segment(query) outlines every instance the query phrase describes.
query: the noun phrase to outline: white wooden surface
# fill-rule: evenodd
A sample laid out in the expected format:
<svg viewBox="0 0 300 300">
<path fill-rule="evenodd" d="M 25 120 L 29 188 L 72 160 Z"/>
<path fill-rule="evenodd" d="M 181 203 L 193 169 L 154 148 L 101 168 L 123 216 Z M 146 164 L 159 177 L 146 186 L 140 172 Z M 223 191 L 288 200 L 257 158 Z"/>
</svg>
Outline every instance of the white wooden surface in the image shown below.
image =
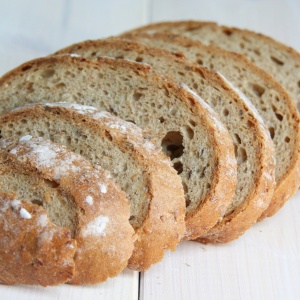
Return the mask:
<svg viewBox="0 0 300 300">
<path fill-rule="evenodd" d="M 160 299 L 268 299 L 300 299 L 300 192 L 297 193 L 276 216 L 254 226 L 240 239 L 227 245 L 217 246 L 209 246 L 191 242 L 183 242 L 174 253 L 167 253 L 163 261 L 141 275 L 140 280 L 137 272 L 127 270 L 120 276 L 100 285 L 84 287 L 76 287 L 68 285 L 47 288 L 19 286 L 12 287 L 0 285 L 0 300 L 9 299 L 93 299 L 97 300 L 124 299 L 141 299 L 145 300 Z M 244 27 L 267 34 L 292 46 L 300 52 L 300 0 L 138 0 L 83 0 L 0 0 L 0 75 L 27 60 L 48 54 L 64 46 L 78 41 L 109 36 L 152 21 L 190 19 L 213 20 L 223 24 Z"/>
</svg>

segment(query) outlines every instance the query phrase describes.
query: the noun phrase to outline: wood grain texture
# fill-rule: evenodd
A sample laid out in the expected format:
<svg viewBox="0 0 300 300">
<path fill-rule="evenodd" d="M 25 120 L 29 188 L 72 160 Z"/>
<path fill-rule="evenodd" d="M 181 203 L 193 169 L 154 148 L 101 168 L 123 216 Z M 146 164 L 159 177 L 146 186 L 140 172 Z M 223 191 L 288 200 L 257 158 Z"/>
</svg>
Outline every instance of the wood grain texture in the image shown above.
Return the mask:
<svg viewBox="0 0 300 300">
<path fill-rule="evenodd" d="M 252 299 L 298 299 L 300 292 L 300 237 L 298 228 L 300 228 L 300 193 L 298 192 L 275 216 L 254 226 L 238 240 L 227 245 L 217 246 L 202 245 L 194 242 L 183 242 L 174 253 L 167 253 L 163 261 L 142 274 L 140 288 L 138 274 L 127 269 L 119 277 L 111 279 L 102 285 L 78 287 L 67 285 L 45 288 L 21 286 L 8 286 L 0 285 L 0 299 L 32 300 L 57 299 L 86 299 L 109 300 L 114 299 L 137 300 L 139 291 L 141 300 L 175 299 L 223 299 Z M 227 25 L 239 26 L 267 34 L 295 48 L 300 52 L 300 2 L 296 0 L 217 0 L 209 1 L 199 0 L 114 0 L 106 1 L 88 0 L 84 1 L 76 0 L 16 0 L 4 1 L 0 2 L 0 75 L 27 60 L 49 54 L 60 48 L 82 40 L 99 38 L 123 32 L 136 26 L 140 26 L 152 21 L 191 19 L 211 20 Z"/>
</svg>

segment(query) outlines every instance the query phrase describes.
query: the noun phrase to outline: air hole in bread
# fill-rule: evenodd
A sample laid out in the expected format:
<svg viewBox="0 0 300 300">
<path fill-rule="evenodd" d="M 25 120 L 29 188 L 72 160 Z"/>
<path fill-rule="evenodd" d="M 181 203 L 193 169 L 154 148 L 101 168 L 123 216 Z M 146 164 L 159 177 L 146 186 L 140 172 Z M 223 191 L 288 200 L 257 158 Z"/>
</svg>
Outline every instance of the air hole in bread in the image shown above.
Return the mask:
<svg viewBox="0 0 300 300">
<path fill-rule="evenodd" d="M 32 200 L 31 202 L 36 205 L 40 206 L 44 206 L 43 205 L 42 201 L 35 199 L 36 200 Z"/>
<path fill-rule="evenodd" d="M 130 123 L 137 124 L 132 120 L 126 120 L 128 122 L 132 122 Z"/>
<path fill-rule="evenodd" d="M 260 56 L 261 54 L 262 53 L 258 50 L 260 49 L 255 49 L 254 52 L 257 56 Z"/>
<path fill-rule="evenodd" d="M 277 113 L 275 113 L 276 117 L 279 121 L 282 121 L 283 120 L 283 116 L 281 114 Z"/>
<path fill-rule="evenodd" d="M 184 150 L 183 141 L 183 137 L 181 133 L 176 131 L 169 131 L 165 136 L 162 141 L 161 145 L 164 153 L 172 160 L 175 158 L 178 158 L 182 156 Z"/>
<path fill-rule="evenodd" d="M 105 135 L 111 142 L 112 140 L 112 138 L 111 134 L 107 131 L 105 131 Z"/>
<path fill-rule="evenodd" d="M 119 55 L 114 58 L 116 59 L 124 59 L 124 55 Z"/>
<path fill-rule="evenodd" d="M 240 48 L 243 49 L 245 48 L 245 44 L 244 43 L 240 43 Z"/>
<path fill-rule="evenodd" d="M 59 83 L 54 87 L 57 88 L 64 88 L 66 86 L 65 83 L 61 82 Z"/>
<path fill-rule="evenodd" d="M 54 188 L 58 188 L 59 186 L 60 185 L 56 182 L 51 180 L 46 180 L 45 178 L 45 182 L 49 187 Z"/>
<path fill-rule="evenodd" d="M 182 131 L 184 136 L 188 138 L 189 140 L 193 139 L 194 135 L 194 131 L 190 126 L 186 125 L 182 127 Z"/>
<path fill-rule="evenodd" d="M 247 160 L 247 155 L 246 151 L 243 147 L 239 147 L 237 151 L 237 164 L 239 165 L 243 163 Z"/>
<path fill-rule="evenodd" d="M 270 57 L 272 61 L 278 65 L 282 66 L 283 64 L 284 66 L 284 62 L 276 57 L 272 56 Z"/>
<path fill-rule="evenodd" d="M 257 84 L 253 83 L 249 83 L 249 86 L 256 96 L 261 97 L 264 93 L 265 92 L 265 88 Z"/>
<path fill-rule="evenodd" d="M 160 117 L 158 118 L 160 122 L 160 123 L 164 123 L 165 121 L 164 117 Z"/>
<path fill-rule="evenodd" d="M 135 101 L 139 101 L 140 99 L 143 95 L 142 93 L 136 92 L 133 94 L 133 98 Z"/>
<path fill-rule="evenodd" d="M 178 71 L 178 73 L 177 71 L 178 75 L 184 76 L 186 75 L 182 72 Z"/>
<path fill-rule="evenodd" d="M 198 87 L 199 87 L 197 83 L 194 83 L 193 86 L 194 89 L 198 89 Z"/>
<path fill-rule="evenodd" d="M 197 59 L 197 63 L 202 66 L 203 64 L 203 60 L 201 59 Z"/>
<path fill-rule="evenodd" d="M 40 137 L 44 137 L 45 133 L 42 131 L 38 131 L 38 134 L 36 134 Z"/>
<path fill-rule="evenodd" d="M 41 77 L 47 79 L 53 77 L 55 75 L 55 71 L 52 69 L 48 69 L 41 73 Z"/>
<path fill-rule="evenodd" d="M 139 56 L 134 60 L 137 62 L 143 62 L 143 58 Z"/>
<path fill-rule="evenodd" d="M 240 144 L 241 144 L 241 140 L 238 134 L 234 134 L 234 137 L 237 143 Z"/>
<path fill-rule="evenodd" d="M 300 81 L 298 81 L 298 86 L 300 89 Z"/>
<path fill-rule="evenodd" d="M 191 203 L 191 199 L 190 201 L 187 197 L 186 199 L 186 207 L 190 207 L 189 206 Z"/>
<path fill-rule="evenodd" d="M 224 108 L 223 113 L 224 116 L 228 116 L 229 114 L 229 112 L 227 108 Z"/>
<path fill-rule="evenodd" d="M 173 168 L 178 172 L 176 173 L 181 174 L 183 171 L 183 166 L 182 162 L 178 161 L 175 163 L 174 162 Z"/>
<path fill-rule="evenodd" d="M 199 177 L 202 178 L 206 177 L 205 176 L 205 171 L 207 167 L 205 166 L 204 166 L 201 172 Z"/>
<path fill-rule="evenodd" d="M 211 188 L 211 184 L 209 183 L 207 183 L 206 186 L 207 189 L 210 189 Z"/>
<path fill-rule="evenodd" d="M 284 140 L 287 144 L 288 143 L 290 142 L 290 139 L 287 135 Z"/>
<path fill-rule="evenodd" d="M 195 121 L 191 120 L 189 120 L 189 124 L 193 127 L 195 127 L 197 125 Z"/>
</svg>

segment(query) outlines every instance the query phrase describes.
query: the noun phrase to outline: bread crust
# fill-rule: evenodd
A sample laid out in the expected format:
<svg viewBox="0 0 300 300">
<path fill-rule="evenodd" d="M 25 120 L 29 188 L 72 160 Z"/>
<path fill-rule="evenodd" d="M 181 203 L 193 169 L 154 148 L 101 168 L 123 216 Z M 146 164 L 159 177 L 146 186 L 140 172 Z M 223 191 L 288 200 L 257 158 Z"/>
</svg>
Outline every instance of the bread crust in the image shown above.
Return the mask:
<svg viewBox="0 0 300 300">
<path fill-rule="evenodd" d="M 93 133 L 99 137 L 104 137 L 109 134 L 115 146 L 125 152 L 130 153 L 139 166 L 148 177 L 148 194 L 151 200 L 147 215 L 141 226 L 136 229 L 135 235 L 136 239 L 133 253 L 129 261 L 128 267 L 135 270 L 146 270 L 153 264 L 161 260 L 164 254 L 165 250 L 175 250 L 175 248 L 183 236 L 185 231 L 185 203 L 181 180 L 172 167 L 169 159 L 164 155 L 160 149 L 152 144 L 148 134 L 132 123 L 126 122 L 106 112 L 100 111 L 92 107 L 83 106 L 75 104 L 61 103 L 51 103 L 47 104 L 34 104 L 21 108 L 15 110 L 0 116 L 0 128 L 2 128 L 2 136 L 10 135 L 3 128 L 22 120 L 37 120 L 42 118 L 46 118 L 50 124 L 54 124 L 60 119 L 74 125 L 79 131 L 85 128 L 90 128 Z M 52 135 L 56 133 L 54 125 L 50 129 Z"/>
<path fill-rule="evenodd" d="M 46 67 L 44 68 L 62 65 L 65 69 L 77 67 L 84 71 L 95 69 L 104 71 L 111 68 L 115 70 L 121 70 L 132 75 L 137 74 L 137 79 L 147 81 L 149 85 L 154 86 L 158 89 L 163 90 L 166 95 L 171 95 L 170 101 L 179 101 L 187 107 L 191 114 L 197 118 L 201 124 L 206 124 L 208 136 L 211 144 L 215 146 L 214 149 L 206 149 L 213 152 L 213 156 L 217 157 L 212 178 L 211 192 L 205 200 L 204 204 L 199 205 L 199 209 L 185 219 L 187 226 L 193 226 L 192 230 L 197 230 L 193 232 L 187 228 L 186 238 L 193 239 L 203 234 L 210 228 L 215 225 L 219 218 L 223 216 L 227 207 L 231 202 L 235 191 L 236 183 L 236 161 L 234 155 L 232 140 L 227 131 L 219 120 L 217 116 L 208 105 L 181 85 L 155 73 L 149 65 L 122 60 L 118 60 L 107 58 L 101 58 L 97 61 L 88 60 L 81 57 L 74 57 L 67 55 L 63 56 L 53 56 L 37 59 L 26 63 L 6 74 L 0 80 L 0 88 L 2 91 L 10 85 L 12 81 L 20 76 L 20 78 L 24 78 L 36 69 Z M 22 97 L 22 100 L 30 102 L 46 101 L 43 99 L 33 98 L 27 95 L 27 97 Z M 206 213 L 202 223 L 199 218 L 205 210 L 210 212 L 210 214 Z M 61 86 L 60 92 L 68 92 L 68 86 Z M 58 95 L 51 95 L 51 102 L 55 102 L 61 100 L 54 98 Z M 91 104 L 80 98 L 81 104 Z M 3 105 L 10 100 L 2 98 Z M 73 93 L 76 89 L 75 85 L 70 92 Z M 94 102 L 93 105 L 97 107 L 100 103 Z M 18 106 L 24 104 L 18 102 Z M 199 226 L 205 221 L 205 225 Z M 78 92 L 82 93 L 79 87 Z M 9 104 L 13 105 L 12 100 Z"/>
<path fill-rule="evenodd" d="M 133 250 L 133 230 L 129 223 L 129 204 L 126 196 L 106 173 L 98 167 L 94 167 L 87 161 L 80 156 L 69 151 L 64 147 L 43 139 L 27 136 L 18 142 L 12 139 L 1 139 L 1 156 L 4 162 L 9 162 L 17 176 L 18 172 L 32 176 L 37 176 L 45 180 L 56 182 L 61 190 L 72 197 L 76 208 L 77 220 L 74 225 L 75 229 L 73 240 L 77 245 L 77 250 L 74 257 L 75 271 L 72 277 L 68 282 L 72 284 L 92 284 L 104 281 L 109 277 L 115 276 L 127 266 L 127 262 Z M 99 184 L 104 184 L 106 188 L 106 194 L 100 191 Z M 92 197 L 93 201 L 91 206 L 86 200 L 87 196 Z M 37 206 L 30 203 L 29 207 L 33 210 Z M 61 231 L 67 231 L 63 227 Z"/>
<path fill-rule="evenodd" d="M 272 217 L 297 190 L 299 186 L 300 154 L 299 156 L 300 142 L 300 121 L 296 106 L 294 105 L 293 100 L 288 94 L 286 90 L 268 73 L 252 63 L 243 55 L 225 50 L 213 45 L 204 45 L 198 41 L 186 37 L 181 35 L 165 32 L 169 29 L 173 29 L 177 27 L 186 26 L 186 31 L 208 26 L 214 28 L 222 28 L 222 30 L 230 30 L 252 35 L 261 38 L 266 39 L 266 42 L 273 43 L 279 47 L 282 47 L 300 63 L 300 56 L 296 51 L 281 44 L 268 37 L 245 30 L 220 26 L 215 23 L 207 22 L 188 21 L 186 22 L 176 22 L 156 23 L 121 35 L 121 37 L 137 40 L 145 38 L 148 39 L 158 39 L 165 40 L 173 44 L 176 49 L 176 44 L 186 47 L 187 51 L 189 47 L 194 47 L 212 53 L 216 57 L 223 57 L 229 63 L 232 61 L 239 61 L 241 67 L 260 78 L 269 89 L 277 91 L 280 96 L 280 101 L 284 102 L 284 105 L 289 113 L 291 126 L 294 133 L 294 141 L 291 160 L 288 168 L 283 176 L 277 179 L 277 185 L 274 192 L 273 198 L 268 208 L 263 212 L 258 221 L 261 221 L 267 217 Z M 145 32 L 158 30 L 150 35 Z M 185 55 L 186 52 L 180 54 Z"/>
<path fill-rule="evenodd" d="M 73 258 L 77 248 L 75 240 L 71 239 L 70 229 L 58 227 L 48 220 L 44 209 L 25 200 L 19 200 L 14 194 L 0 193 L 0 282 L 7 284 L 32 284 L 45 286 L 56 285 L 69 281 L 72 277 L 75 270 L 74 260 Z M 30 215 L 30 219 L 21 218 L 21 210 L 26 210 Z M 40 237 L 49 235 L 49 239 L 43 239 Z M 40 223 L 41 218 L 44 220 L 45 224 Z"/>
</svg>

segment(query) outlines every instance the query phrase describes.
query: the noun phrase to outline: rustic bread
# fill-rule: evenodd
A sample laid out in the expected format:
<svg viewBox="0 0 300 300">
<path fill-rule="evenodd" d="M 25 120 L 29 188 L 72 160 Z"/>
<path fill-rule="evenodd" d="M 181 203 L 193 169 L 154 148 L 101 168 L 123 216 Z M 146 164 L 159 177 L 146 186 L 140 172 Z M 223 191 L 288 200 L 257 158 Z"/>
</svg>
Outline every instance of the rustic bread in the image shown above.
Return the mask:
<svg viewBox="0 0 300 300">
<path fill-rule="evenodd" d="M 185 237 L 191 239 L 202 235 L 218 222 L 224 214 L 232 201 L 236 184 L 236 163 L 232 140 L 226 129 L 218 119 L 217 115 L 198 97 L 182 86 L 153 72 L 151 67 L 144 64 L 106 58 L 101 58 L 98 62 L 82 58 L 65 55 L 63 56 L 52 56 L 31 61 L 24 64 L 0 78 L 0 99 L 2 111 L 9 108 L 16 107 L 28 102 L 55 102 L 60 101 L 75 102 L 96 107 L 113 113 L 126 120 L 132 121 L 141 127 L 149 131 L 155 142 L 162 147 L 171 159 L 182 179 L 187 207 Z"/>
<path fill-rule="evenodd" d="M 276 213 L 282 206 L 296 191 L 299 185 L 300 175 L 300 159 L 299 152 L 300 140 L 299 119 L 296 108 L 286 91 L 268 74 L 253 64 L 242 55 L 230 52 L 215 46 L 207 46 L 183 36 L 165 33 L 148 34 L 138 33 L 125 36 L 128 38 L 136 39 L 142 42 L 156 47 L 160 47 L 183 53 L 188 59 L 202 65 L 220 72 L 237 87 L 241 90 L 258 110 L 269 130 L 272 138 L 275 144 L 276 156 L 276 178 L 277 184 L 272 201 L 270 205 L 260 218 L 261 220 Z"/>
<path fill-rule="evenodd" d="M 227 242 L 238 237 L 254 223 L 270 203 L 275 186 L 274 145 L 257 112 L 226 83 L 219 74 L 191 63 L 182 58 L 167 51 L 150 47 L 131 41 L 115 38 L 109 38 L 103 40 L 87 41 L 75 44 L 59 51 L 56 53 L 71 53 L 80 55 L 81 57 L 98 59 L 98 57 L 105 56 L 149 63 L 158 73 L 171 75 L 176 81 L 184 83 L 191 88 L 210 105 L 218 113 L 221 120 L 226 126 L 234 142 L 236 156 L 238 163 L 238 177 L 236 192 L 233 202 L 226 212 L 226 218 L 206 234 L 206 241 L 210 235 L 210 242 Z"/>
<path fill-rule="evenodd" d="M 129 261 L 129 268 L 137 270 L 145 270 L 152 264 L 157 262 L 163 257 L 164 251 L 170 249 L 174 250 L 184 234 L 185 228 L 185 200 L 180 177 L 172 167 L 169 159 L 164 155 L 160 149 L 152 144 L 148 135 L 135 125 L 124 121 L 106 112 L 100 111 L 93 107 L 66 103 L 50 103 L 48 104 L 33 104 L 26 107 L 20 108 L 0 116 L 0 136 L 4 138 L 11 137 L 18 138 L 29 133 L 33 136 L 42 136 L 55 142 L 64 145 L 74 152 L 79 153 L 94 165 L 100 165 L 109 172 L 122 189 L 129 197 L 131 213 L 130 222 L 135 230 L 137 239 L 135 243 L 134 251 Z"/>
<path fill-rule="evenodd" d="M 69 237 L 70 233 L 73 240 L 70 245 L 77 245 L 77 250 L 74 257 L 75 269 L 74 275 L 69 282 L 73 284 L 91 284 L 100 282 L 118 274 L 127 266 L 127 262 L 133 250 L 133 229 L 129 223 L 129 204 L 125 193 L 121 191 L 108 174 L 98 167 L 94 167 L 86 160 L 62 146 L 40 138 L 32 138 L 29 134 L 20 138 L 16 143 L 14 139 L 0 139 L 1 192 L 6 193 L 14 192 L 16 199 L 25 199 L 34 203 L 13 207 L 18 210 L 21 218 L 16 219 L 18 212 L 8 212 L 7 217 L 13 221 L 20 230 L 18 235 L 10 228 L 12 243 L 17 251 L 9 256 L 14 260 L 7 270 L 11 272 L 9 282 L 18 283 L 40 283 L 38 278 L 27 278 L 33 273 L 40 274 L 34 270 L 43 267 L 43 262 L 48 259 L 48 255 L 43 256 L 45 250 L 49 250 L 50 267 L 57 268 L 55 259 L 49 246 L 59 247 L 52 251 L 56 252 L 63 246 L 59 245 L 64 242 L 64 236 L 60 237 L 61 233 L 65 233 L 65 239 Z M 63 228 L 59 230 L 53 231 L 54 225 L 50 225 L 43 231 L 36 223 L 37 218 L 43 227 L 47 222 L 47 217 L 40 217 L 44 211 L 36 207 L 41 205 L 47 212 L 49 219 L 56 225 Z M 0 231 L 4 231 L 9 224 L 4 221 Z M 45 280 L 42 284 L 48 284 L 46 280 L 50 270 L 46 269 Z M 30 223 L 25 224 L 23 218 L 30 219 Z M 24 272 L 18 274 L 20 267 Z M 29 228 L 22 227 L 27 224 Z M 23 241 L 27 237 L 29 241 Z M 36 226 L 35 230 L 30 227 Z"/>
<path fill-rule="evenodd" d="M 25 200 L 20 200 L 13 194 L 0 193 L 0 282 L 7 284 L 36 284 L 44 286 L 55 285 L 69 281 L 72 277 L 74 273 L 74 255 L 77 247 L 75 240 L 71 238 L 70 230 L 66 228 L 61 228 L 53 224 L 48 218 L 44 209 Z"/>
<path fill-rule="evenodd" d="M 213 22 L 189 21 L 180 21 L 178 22 L 165 22 L 152 24 L 133 30 L 136 32 L 152 32 L 165 31 L 180 34 L 207 44 L 219 46 L 227 50 L 242 54 L 261 68 L 272 75 L 290 94 L 299 111 L 300 111 L 300 54 L 293 49 L 265 35 L 253 32 L 248 30 L 223 26 Z"/>
</svg>

